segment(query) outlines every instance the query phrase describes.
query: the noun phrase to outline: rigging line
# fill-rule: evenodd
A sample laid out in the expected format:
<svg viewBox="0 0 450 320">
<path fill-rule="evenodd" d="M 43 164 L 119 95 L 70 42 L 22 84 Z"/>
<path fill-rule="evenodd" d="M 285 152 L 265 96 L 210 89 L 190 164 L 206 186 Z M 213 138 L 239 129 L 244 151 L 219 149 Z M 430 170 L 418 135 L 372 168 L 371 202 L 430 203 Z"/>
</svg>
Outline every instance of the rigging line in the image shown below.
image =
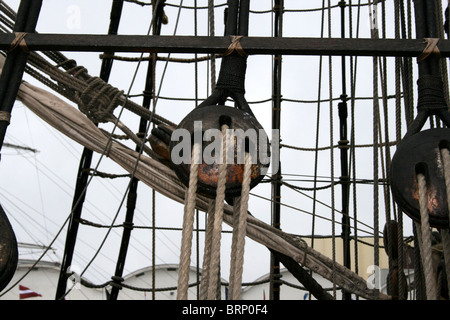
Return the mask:
<svg viewBox="0 0 450 320">
<path fill-rule="evenodd" d="M 282 206 L 310 215 L 314 215 L 312 213 L 302 209 L 280 202 L 270 199 L 266 197 L 262 196 L 252 193 L 249 194 L 253 196 L 270 202 L 274 202 L 278 203 Z M 333 222 L 332 218 L 330 218 L 316 214 L 316 217 L 322 219 L 326 221 Z M 364 232 L 372 236 L 374 235 L 374 233 L 366 230 L 360 229 L 358 229 L 359 231 Z M 337 221 L 334 222 L 339 225 L 343 223 Z M 369 228 L 373 228 L 371 227 L 369 226 Z"/>
<path fill-rule="evenodd" d="M 389 141 L 388 114 L 387 116 L 388 110 L 387 102 L 385 98 L 387 91 L 386 83 L 387 81 L 387 73 L 386 66 L 387 62 L 385 58 L 382 61 L 381 57 L 379 60 L 380 78 L 382 90 L 383 103 L 385 134 L 385 139 Z M 390 164 L 390 152 L 388 147 L 386 147 L 386 153 L 383 152 L 383 143 L 382 130 L 379 130 L 379 149 L 381 160 L 381 169 L 383 180 L 387 181 L 385 176 L 389 176 Z M 386 221 L 389 221 L 391 218 L 390 204 L 391 204 L 388 187 L 389 187 L 389 183 L 383 185 L 385 207 Z M 378 127 L 381 128 L 381 119 L 380 110 L 378 110 Z"/>
<path fill-rule="evenodd" d="M 358 57 L 350 57 L 350 68 L 351 104 L 351 130 L 350 147 L 349 172 L 351 172 L 353 185 L 352 189 L 353 197 L 353 208 L 354 230 L 354 239 L 359 241 L 358 234 L 358 204 L 357 200 L 356 169 L 355 129 L 355 104 L 356 88 L 358 65 Z M 358 256 L 358 244 L 355 240 L 354 247 L 355 273 L 359 273 Z M 356 38 L 358 38 L 360 29 L 361 8 L 359 6 L 357 11 L 356 34 Z M 353 25 L 352 10 L 349 6 L 349 19 L 350 23 L 349 30 L 349 34 L 350 38 L 353 38 L 353 32 L 352 27 Z M 361 0 L 357 2 L 360 4 Z"/>
<path fill-rule="evenodd" d="M 142 139 L 142 141 L 133 170 L 131 174 L 130 181 L 119 205 L 119 207 L 110 225 L 113 226 L 119 214 L 121 208 L 124 202 L 131 185 L 132 180 L 135 175 L 137 168 L 139 162 L 144 149 L 145 139 Z M 110 233 L 113 228 L 110 227 L 107 232 L 97 251 L 81 273 L 80 276 L 82 276 L 93 262 L 98 255 L 100 251 L 103 247 Z M 136 79 L 137 73 L 142 61 L 139 61 L 135 70 L 133 78 L 128 90 L 128 95 L 131 91 L 133 86 Z M 155 10 L 153 14 L 147 34 L 150 34 L 154 21 L 157 11 Z M 146 128 L 145 136 L 147 136 L 149 131 L 151 127 L 151 121 L 153 117 L 154 113 L 152 113 Z M 124 109 L 122 106 L 119 116 L 115 122 L 115 125 L 112 131 L 113 133 L 117 126 L 121 115 Z M 73 286 L 63 295 L 62 299 L 69 293 L 70 293 L 74 286 Z M 179 9 L 176 26 L 178 26 L 181 8 Z M 156 105 L 157 100 L 155 100 L 153 106 L 153 112 L 155 111 Z M 157 0 L 155 6 L 157 7 L 159 5 L 161 0 Z M 107 144 L 103 153 L 100 159 L 102 158 L 107 148 L 108 144 Z M 141 57 L 143 58 L 144 53 L 141 53 Z M 179 1 L 182 5 L 183 0 Z M 92 176 L 88 183 L 92 180 Z M 110 141 L 111 137 L 107 140 Z M 98 168 L 98 163 L 97 166 L 95 170 Z M 161 91 L 161 85 L 159 89 Z"/>
<path fill-rule="evenodd" d="M 319 70 L 318 89 L 318 93 L 317 102 L 318 100 L 317 108 L 316 131 L 316 138 L 314 168 L 314 186 L 313 184 L 314 190 L 313 199 L 316 199 L 317 178 L 318 168 L 318 159 L 319 153 L 318 153 L 320 130 L 319 131 L 320 125 L 320 119 L 321 103 L 319 102 L 321 99 L 322 75 L 323 62 L 323 58 L 324 57 L 320 56 L 319 61 Z M 311 234 L 314 235 L 315 233 L 315 227 L 316 201 L 313 201 L 313 213 L 311 227 Z M 324 35 L 324 17 L 326 11 L 322 10 L 321 23 L 321 39 Z M 311 241 L 311 247 L 314 248 L 314 236 Z M 322 4 L 322 8 L 324 8 L 325 4 L 324 0 L 323 0 Z"/>
<path fill-rule="evenodd" d="M 183 6 L 182 4 L 178 5 L 170 3 L 166 3 L 165 5 L 167 6 L 174 7 L 180 9 L 190 9 L 194 10 L 201 9 L 208 9 L 208 6 Z M 148 6 L 153 4 L 151 3 L 145 2 L 136 0 L 123 0 L 126 2 L 137 4 L 143 6 Z M 214 8 L 217 8 L 222 7 L 227 5 L 227 3 L 220 3 L 222 4 L 218 4 L 214 5 Z"/>
<path fill-rule="evenodd" d="M 282 97 L 279 99 L 283 102 L 302 103 L 307 104 L 322 103 L 326 103 L 330 101 L 330 100 L 335 101 L 341 100 L 341 98 L 337 97 L 330 99 L 329 98 L 317 100 L 305 99 L 295 99 Z M 170 97 L 157 95 L 158 99 L 173 101 L 195 101 L 195 96 L 194 98 L 186 97 Z M 247 104 L 261 104 L 266 103 L 272 101 L 272 98 L 267 98 L 259 100 L 252 101 L 248 101 Z M 353 100 L 373 100 L 375 97 L 367 96 L 362 96 L 358 97 L 354 97 Z M 139 93 L 137 94 L 131 94 L 127 96 L 130 98 L 140 97 L 146 95 L 146 93 Z M 387 99 L 394 99 L 397 97 L 394 95 L 387 95 Z M 231 99 L 227 98 L 227 101 L 234 101 Z M 403 93 L 400 93 L 400 97 L 403 97 Z M 204 100 L 207 98 L 203 98 L 199 100 Z M 194 63 L 195 59 L 192 59 Z M 381 99 L 383 98 L 378 98 Z"/>
<path fill-rule="evenodd" d="M 332 148 L 338 148 L 342 147 L 338 144 L 335 144 L 331 146 L 318 147 L 314 148 L 300 147 L 284 144 L 280 144 L 281 147 L 284 147 L 290 149 L 301 151 L 324 151 L 328 150 Z M 393 141 L 388 141 L 379 143 L 379 146 L 383 146 L 387 147 L 396 146 L 399 142 L 399 140 L 395 140 Z M 373 144 L 360 144 L 356 145 L 353 143 L 354 144 L 349 147 L 354 148 L 368 148 L 373 147 Z"/>
<path fill-rule="evenodd" d="M 284 185 L 306 197 L 311 199 L 316 202 L 330 209 L 333 209 L 332 207 L 325 203 L 319 200 L 318 199 L 308 195 L 297 189 L 293 186 L 287 183 L 284 183 Z M 373 230 L 373 227 L 360 221 L 357 221 L 361 224 L 368 228 Z M 334 209 L 335 212 L 342 214 L 343 214 L 340 210 Z M 355 218 L 351 217 L 349 218 L 355 220 L 353 219 Z"/>
<path fill-rule="evenodd" d="M 4 202 L 5 201 L 9 203 L 16 208 L 17 212 L 18 212 L 22 213 L 25 217 L 31 221 L 33 226 L 38 225 L 42 227 L 35 219 L 24 210 L 21 208 L 14 202 L 8 198 L 4 198 Z M 20 202 L 27 207 L 32 211 L 39 213 L 37 210 L 26 203 L 22 201 L 14 195 L 9 192 L 3 188 L 0 187 L 0 189 L 11 197 Z M 81 242 L 89 247 L 94 250 L 94 247 L 88 242 L 81 239 Z M 23 227 L 23 229 L 28 235 L 29 233 L 30 238 L 33 238 L 33 235 L 28 231 L 26 227 Z M 59 225 L 55 222 L 52 220 L 49 221 L 54 225 L 58 227 Z M 42 243 L 42 248 L 46 247 L 42 242 L 38 241 L 35 240 L 35 243 Z M 13 215 L 13 219 L 15 219 L 18 224 L 22 225 L 20 221 L 14 218 L 14 216 Z M 111 261 L 113 260 L 108 257 L 109 256 L 104 255 L 103 256 Z M 87 260 L 87 258 L 81 257 L 80 258 Z M 50 248 L 53 250 L 54 252 L 54 248 Z"/>
<path fill-rule="evenodd" d="M 40 204 L 43 216 L 44 227 L 46 231 L 46 236 L 48 242 L 49 239 L 47 224 L 47 220 L 45 212 L 46 212 L 43 199 L 43 195 L 41 178 L 37 164 L 37 158 L 33 156 L 34 160 L 37 182 L 38 189 L 40 197 Z M 31 133 L 30 127 L 30 123 L 27 112 L 24 112 L 25 117 L 29 134 L 31 141 L 31 142 L 34 146 L 33 136 Z"/>
<path fill-rule="evenodd" d="M 123 195 L 121 202 L 117 211 L 112 221 L 112 225 L 113 225 L 118 216 L 121 207 L 122 207 L 126 197 L 131 185 L 131 182 L 135 174 L 141 155 L 143 151 L 143 145 L 145 140 L 144 138 L 139 151 L 135 165 L 131 174 L 131 178 L 126 190 Z M 98 255 L 100 251 L 103 247 L 112 229 L 113 228 L 109 228 L 105 236 L 98 249 L 92 258 L 82 271 L 80 275 L 81 276 L 86 272 L 89 267 L 93 262 Z M 99 166 L 101 161 L 105 155 L 107 149 L 109 145 L 112 141 L 112 134 L 108 139 L 108 140 L 94 170 L 95 173 Z M 128 94 L 130 93 L 135 82 L 137 75 L 139 69 L 142 61 L 138 61 L 133 77 L 128 90 Z M 114 122 L 114 126 L 111 132 L 113 134 L 117 127 L 121 116 L 125 108 L 122 105 L 120 112 L 118 116 Z M 152 16 L 152 17 L 147 33 L 148 36 L 151 31 L 154 21 L 156 14 L 156 9 Z M 94 176 L 93 174 L 89 179 L 84 189 L 81 194 L 85 194 L 87 188 L 90 184 Z M 75 285 L 75 284 L 70 288 L 66 292 L 61 298 L 62 299 L 71 292 Z M 151 126 L 147 125 L 147 129 L 146 136 L 150 127 Z M 125 104 L 128 99 L 125 95 Z M 160 0 L 158 0 L 157 5 L 159 5 Z M 141 53 L 141 57 L 143 57 L 144 53 Z M 153 116 L 153 113 L 150 117 L 150 120 Z M 79 202 L 80 198 L 76 201 Z"/>
<path fill-rule="evenodd" d="M 72 210 L 52 241 L 49 247 L 54 243 L 59 236 L 63 229 L 70 219 L 71 216 L 73 211 Z M 108 141 L 94 170 L 97 170 L 103 157 L 104 156 L 109 144 L 112 139 L 113 138 L 109 136 Z M 120 117 L 122 113 L 124 108 L 122 108 L 112 131 L 113 133 L 116 128 Z M 38 263 L 39 263 L 48 250 L 46 250 L 35 262 L 33 266 L 33 267 Z M 83 195 L 86 191 L 88 186 L 92 180 L 93 176 L 91 176 L 87 183 L 87 184 L 82 192 Z M 18 281 L 21 281 L 32 269 L 32 268 L 22 276 Z M 12 286 L 1 295 L 0 296 L 0 297 L 11 290 L 14 287 Z M 136 77 L 137 69 L 134 75 L 133 80 L 133 84 Z M 76 203 L 75 208 L 77 206 L 80 200 L 80 198 L 78 198 Z M 132 85 L 131 85 L 128 93 L 130 93 Z M 153 15 L 152 20 L 153 21 L 154 20 L 154 16 Z M 127 98 L 125 95 L 125 100 L 126 102 Z M 149 29 L 151 29 L 152 24 L 151 24 Z M 13 285 L 17 285 L 18 282 Z"/>
<path fill-rule="evenodd" d="M 68 191 L 74 190 L 72 188 L 66 181 L 62 180 L 60 176 L 55 174 L 52 170 L 51 170 L 43 163 L 38 160 L 37 161 L 40 166 L 41 166 L 46 169 L 49 173 L 44 172 L 41 168 L 40 171 L 41 172 L 62 191 L 70 197 L 71 195 L 72 194 Z M 98 208 L 95 204 L 89 201 L 86 202 L 93 207 L 96 210 L 101 213 L 103 213 L 103 211 Z M 50 174 L 61 181 L 59 182 L 65 184 L 67 188 L 70 188 L 68 190 L 63 187 L 62 184 L 59 184 Z M 93 215 L 98 218 L 97 216 L 91 209 L 87 208 L 86 210 Z M 27 161 L 31 163 L 31 162 L 32 161 L 27 158 L 25 158 Z"/>
<path fill-rule="evenodd" d="M 335 217 L 335 205 L 334 172 L 334 150 L 333 146 L 330 150 L 330 165 L 332 181 L 331 182 L 331 199 L 332 229 L 332 272 L 331 279 L 333 283 L 333 295 L 336 299 L 336 284 L 335 280 L 336 272 L 336 252 L 335 229 L 336 220 Z M 329 55 L 329 98 L 333 97 L 333 62 L 333 57 Z M 334 133 L 333 135 L 334 128 L 333 117 L 334 119 L 333 110 L 333 104 L 330 99 L 329 111 L 330 125 L 330 144 L 332 147 L 334 140 Z M 331 13 L 331 2 L 332 1 L 328 0 L 328 37 L 331 38 L 332 36 L 332 29 L 331 22 L 332 24 Z"/>
<path fill-rule="evenodd" d="M 24 225 L 22 220 L 17 218 L 15 215 L 11 214 L 10 220 L 11 219 L 13 219 L 22 229 L 35 243 L 39 243 L 39 239 L 35 239 L 35 233 L 28 230 Z M 17 205 L 13 202 L 10 203 L 10 200 L 7 198 L 2 198 L 2 203 L 5 209 L 8 209 L 8 211 L 12 213 L 13 211 L 14 210 L 10 210 L 12 206 L 17 210 L 13 213 L 19 212 L 23 214 L 28 218 L 33 221 L 34 220 L 33 219 L 26 215 L 24 211 L 20 209 L 18 205 Z M 34 221 L 38 226 L 40 224 L 36 221 Z M 11 205 L 11 207 L 8 206 L 8 204 Z M 7 204 L 6 206 L 3 204 Z"/>
<path fill-rule="evenodd" d="M 313 175 L 291 174 L 284 174 L 287 176 L 294 176 L 300 177 L 311 178 L 311 180 L 305 179 L 283 179 L 283 181 L 287 181 L 306 182 L 314 182 L 313 178 L 321 178 L 324 180 L 317 180 L 318 182 L 325 183 L 331 183 L 331 177 L 327 176 L 323 176 L 317 175 L 319 176 L 315 177 Z M 370 184 L 374 183 L 374 180 L 372 179 L 355 178 L 354 184 Z M 262 182 L 268 182 L 272 179 L 269 173 L 265 176 L 268 178 L 264 178 Z M 379 179 L 378 182 L 384 184 L 388 183 L 387 182 L 387 181 L 383 179 Z M 335 182 L 336 185 L 340 183 L 341 182 Z M 336 176 L 334 179 L 338 179 Z"/>
<path fill-rule="evenodd" d="M 283 12 L 288 13 L 303 13 L 319 11 L 323 12 L 329 10 L 334 9 L 339 7 L 339 3 L 335 5 L 331 5 L 327 7 L 323 7 L 306 9 L 283 9 Z M 273 12 L 273 8 L 268 10 L 261 10 L 255 11 L 257 10 L 252 10 L 250 11 L 251 13 L 260 14 Z M 369 6 L 369 3 L 362 3 L 364 4 L 352 5 L 349 6 L 355 7 Z M 384 1 L 386 0 L 382 0 L 380 1 Z"/>
<path fill-rule="evenodd" d="M 6 194 L 20 202 L 29 208 L 37 213 L 39 213 L 36 209 L 30 206 L 26 203 L 22 201 L 14 195 L 9 192 L 3 188 L 1 187 L 0 186 L 0 190 L 2 190 L 2 193 L 6 193 Z M 29 215 L 23 210 L 17 206 L 15 202 L 11 202 L 11 203 L 17 210 L 21 212 L 29 219 L 33 222 L 32 225 L 39 225 L 42 227 L 31 215 Z M 106 228 L 109 226 L 101 226 L 97 224 L 90 223 L 84 220 L 79 223 L 93 225 L 99 227 Z M 23 230 L 27 232 L 32 239 L 33 237 L 33 233 L 27 231 L 27 228 L 23 227 Z M 95 249 L 87 242 L 83 241 L 83 239 L 81 239 L 82 242 L 86 244 L 93 249 Z M 173 250 L 164 242 L 163 242 L 166 247 L 173 252 Z M 58 224 L 52 220 L 49 220 L 56 226 L 58 226 Z M 123 225 L 116 225 L 113 227 L 123 227 Z M 15 219 L 17 223 L 21 225 L 20 221 L 16 219 Z M 163 232 L 162 234 L 170 241 L 171 241 Z M 139 251 L 140 250 L 136 247 L 132 245 L 133 248 Z M 4 198 L 5 201 L 10 201 L 9 198 Z M 141 228 L 137 226 L 136 226 L 133 227 L 136 228 Z M 39 241 L 34 240 L 37 244 Z M 141 243 L 144 248 L 145 246 Z M 138 240 L 136 242 L 140 243 Z"/>
<path fill-rule="evenodd" d="M 26 151 L 29 151 L 33 153 L 37 153 L 40 152 L 36 149 L 33 149 L 33 148 L 22 145 L 20 145 L 9 143 L 4 143 L 3 146 L 5 147 L 9 147 L 15 149 Z M 9 138 L 11 137 L 9 134 Z M 18 153 L 20 153 L 19 151 Z"/>
<path fill-rule="evenodd" d="M 33 264 L 29 269 L 29 270 L 24 273 L 20 278 L 7 289 L 0 293 L 0 297 L 1 297 L 10 291 L 20 283 L 36 266 L 53 246 L 53 245 L 65 227 L 65 225 L 69 222 L 71 214 L 69 214 L 61 227 L 56 234 L 51 242 L 47 246 L 43 253 L 41 255 Z"/>
<path fill-rule="evenodd" d="M 373 168 L 374 182 L 375 180 L 373 191 L 373 208 L 374 206 L 373 222 L 376 234 L 378 233 L 379 225 L 379 218 L 378 214 L 379 206 L 379 190 L 377 182 L 378 178 L 378 169 L 379 171 L 378 162 L 379 161 L 378 154 L 378 125 L 377 116 L 379 109 L 378 99 L 374 99 L 373 106 Z M 375 56 L 373 59 L 373 96 L 378 98 L 378 60 Z M 378 241 L 374 241 L 375 246 L 374 249 L 374 264 L 379 266 L 379 245 Z M 372 25 L 371 34 L 371 38 L 378 38 L 378 30 L 376 25 Z M 372 10 L 372 6 L 370 6 L 370 10 Z M 370 4 L 372 2 L 369 0 Z"/>
</svg>

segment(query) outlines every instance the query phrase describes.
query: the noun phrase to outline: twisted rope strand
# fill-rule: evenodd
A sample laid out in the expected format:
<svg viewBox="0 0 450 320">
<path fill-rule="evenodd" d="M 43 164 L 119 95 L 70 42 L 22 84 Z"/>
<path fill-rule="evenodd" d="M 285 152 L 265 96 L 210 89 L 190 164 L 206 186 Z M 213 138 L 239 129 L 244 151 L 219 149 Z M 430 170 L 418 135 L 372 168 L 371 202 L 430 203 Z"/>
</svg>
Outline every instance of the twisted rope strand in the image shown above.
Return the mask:
<svg viewBox="0 0 450 320">
<path fill-rule="evenodd" d="M 208 213 L 208 217 L 206 229 L 205 240 L 204 254 L 203 261 L 202 275 L 200 287 L 200 300 L 206 300 L 208 296 L 209 276 L 210 266 L 211 262 L 212 240 L 214 223 L 215 205 L 215 201 L 211 200 L 209 203 Z"/>
<path fill-rule="evenodd" d="M 449 229 L 442 229 L 441 232 L 443 245 L 444 257 L 447 279 L 447 285 L 449 293 L 450 298 L 450 233 Z M 449 218 L 450 222 L 450 154 L 448 148 L 444 148 L 440 150 L 443 161 L 444 167 L 444 173 L 446 186 Z"/>
<path fill-rule="evenodd" d="M 189 277 L 191 253 L 194 220 L 196 200 L 199 161 L 201 156 L 201 148 L 199 143 L 194 143 L 191 159 L 189 186 L 186 191 L 183 224 L 180 258 L 180 265 L 178 283 L 177 300 L 187 300 L 188 295 Z"/>
<path fill-rule="evenodd" d="M 233 216 L 233 233 L 231 257 L 230 280 L 229 278 L 230 288 L 230 300 L 239 300 L 241 296 L 242 279 L 244 258 L 245 241 L 247 222 L 247 218 L 248 202 L 249 198 L 251 177 L 252 161 L 250 153 L 246 153 L 245 160 L 243 181 L 242 184 L 241 196 L 235 198 L 235 202 Z"/>
<path fill-rule="evenodd" d="M 211 266 L 209 276 L 208 300 L 214 300 L 216 296 L 220 263 L 220 246 L 223 217 L 224 204 L 226 187 L 226 172 L 227 164 L 226 160 L 227 158 L 228 132 L 228 126 L 223 124 L 222 129 L 222 162 L 219 166 L 217 187 L 216 194 L 216 201 L 212 241 L 212 247 Z"/>
<path fill-rule="evenodd" d="M 421 252 L 422 262 L 425 276 L 426 294 L 427 300 L 436 300 L 436 286 L 434 281 L 433 274 L 431 248 L 431 231 L 429 221 L 428 207 L 427 206 L 428 202 L 426 180 L 424 174 L 417 174 L 417 178 L 419 189 L 419 197 L 421 220 L 420 224 L 421 226 L 420 231 L 421 229 L 421 243 L 422 241 Z"/>
</svg>

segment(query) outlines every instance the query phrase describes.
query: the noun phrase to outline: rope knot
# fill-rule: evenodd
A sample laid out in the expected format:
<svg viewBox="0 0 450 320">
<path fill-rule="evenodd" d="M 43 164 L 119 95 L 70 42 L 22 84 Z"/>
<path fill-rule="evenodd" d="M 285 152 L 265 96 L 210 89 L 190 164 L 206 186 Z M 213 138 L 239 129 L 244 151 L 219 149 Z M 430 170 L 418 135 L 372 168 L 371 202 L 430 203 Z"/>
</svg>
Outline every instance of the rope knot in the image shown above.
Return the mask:
<svg viewBox="0 0 450 320">
<path fill-rule="evenodd" d="M 111 277 L 112 281 L 110 283 L 111 286 L 114 287 L 118 288 L 119 290 L 123 288 L 122 283 L 124 280 L 125 279 L 119 276 L 113 276 Z"/>
<path fill-rule="evenodd" d="M 119 105 L 119 99 L 123 92 L 113 87 L 98 77 L 95 77 L 88 80 L 88 85 L 81 94 L 75 94 L 80 111 L 84 113 L 88 118 L 95 122 L 107 122 L 114 109 Z"/>
<path fill-rule="evenodd" d="M 15 38 L 12 42 L 10 46 L 9 52 L 11 52 L 15 50 L 17 47 L 21 48 L 23 52 L 27 53 L 31 52 L 30 51 L 27 46 L 25 39 L 25 38 L 27 34 L 26 32 L 14 32 L 15 36 Z"/>
<path fill-rule="evenodd" d="M 231 54 L 235 51 L 241 56 L 244 57 L 248 56 L 247 55 L 244 50 L 240 42 L 243 37 L 244 36 L 236 36 L 232 35 L 231 38 L 231 43 L 227 49 L 224 53 L 224 56 L 227 56 Z"/>
<path fill-rule="evenodd" d="M 426 46 L 422 53 L 418 56 L 418 62 L 420 62 L 424 60 L 432 54 L 436 56 L 438 58 L 440 58 L 440 51 L 437 45 L 440 39 L 441 38 L 425 38 L 424 41 L 425 39 Z"/>
</svg>

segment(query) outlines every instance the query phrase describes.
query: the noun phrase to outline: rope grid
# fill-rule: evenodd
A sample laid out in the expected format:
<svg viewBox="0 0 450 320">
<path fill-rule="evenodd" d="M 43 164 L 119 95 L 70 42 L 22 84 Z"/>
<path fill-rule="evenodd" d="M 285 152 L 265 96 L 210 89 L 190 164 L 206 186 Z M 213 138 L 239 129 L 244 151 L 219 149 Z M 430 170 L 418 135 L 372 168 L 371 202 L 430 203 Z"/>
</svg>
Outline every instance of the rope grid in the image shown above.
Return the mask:
<svg viewBox="0 0 450 320">
<path fill-rule="evenodd" d="M 90 116 L 96 122 L 115 121 L 118 127 L 125 131 L 125 137 L 138 144 L 146 141 L 135 135 L 115 117 L 110 118 L 112 111 L 119 105 L 157 124 L 175 124 L 153 112 L 145 111 L 129 99 L 139 95 L 126 94 L 95 77 L 90 77 L 85 69 L 77 66 L 61 70 L 72 62 L 68 59 L 62 61 L 60 56 L 56 67 L 36 53 L 30 53 L 30 65 L 26 68 L 29 74 L 56 91 L 81 105 L 80 110 L 86 108 L 88 116 L 94 112 L 91 106 L 96 105 L 105 108 L 94 115 Z M 186 198 L 182 232 L 182 243 L 180 251 L 180 270 L 178 288 L 178 299 L 187 299 L 188 289 L 200 284 L 200 299 L 216 299 L 220 278 L 220 237 L 223 232 L 221 225 L 223 220 L 224 180 L 225 165 L 220 166 L 218 197 L 210 203 L 210 209 L 207 214 L 208 223 L 205 229 L 205 248 L 201 282 L 189 283 L 189 272 L 194 218 L 196 173 L 198 169 L 198 146 L 194 145 L 189 187 L 186 191 Z M 355 144 L 355 123 L 352 124 L 351 136 L 349 140 L 336 144 L 330 131 L 330 146 L 319 147 L 317 136 L 315 148 L 310 148 L 281 144 L 286 149 L 315 152 L 330 150 L 332 164 L 335 149 L 348 148 L 351 153 L 351 172 L 354 189 L 354 200 L 356 197 L 356 148 L 373 148 L 374 156 L 374 180 L 367 179 L 368 183 L 373 183 L 374 193 L 374 207 L 378 212 L 378 186 L 385 188 L 383 195 L 387 198 L 389 181 L 384 175 L 389 165 L 390 156 L 388 148 L 396 146 L 402 137 L 398 134 L 390 141 L 388 129 L 383 133 L 381 129 L 381 112 L 387 117 L 386 109 L 377 107 L 380 100 L 385 108 L 390 98 L 400 105 L 401 100 L 407 101 L 413 98 L 409 87 L 404 85 L 402 93 L 400 82 L 405 79 L 397 79 L 396 94 L 391 96 L 384 90 L 387 82 L 386 61 L 380 58 L 374 59 L 374 86 L 381 83 L 382 92 L 380 97 L 374 87 L 374 97 L 359 97 L 355 96 L 357 58 L 351 62 L 352 74 L 352 89 L 351 100 L 353 113 L 355 101 L 373 99 L 374 105 L 374 123 L 373 142 L 368 144 Z M 222 284 L 230 287 L 230 298 L 238 300 L 243 286 L 257 283 L 242 283 L 243 246 L 245 236 L 245 218 L 250 190 L 246 190 L 238 199 L 233 216 L 236 218 L 233 229 L 230 281 Z M 422 222 L 417 227 L 421 248 L 423 263 L 427 277 L 426 282 L 427 299 L 436 299 L 437 288 L 433 284 L 430 267 L 431 239 L 426 218 L 425 198 L 421 198 Z M 330 184 L 326 186 L 317 186 L 317 174 L 314 175 L 314 188 L 302 188 L 283 181 L 283 185 L 289 188 L 315 192 L 333 188 L 340 183 L 335 181 L 334 173 L 330 178 Z M 157 57 L 160 61 L 184 63 L 210 62 L 221 55 L 209 56 L 192 59 L 182 59 L 166 57 Z M 332 103 L 342 98 L 321 99 L 320 94 L 316 101 L 284 98 L 280 100 L 296 103 L 317 103 L 319 108 L 321 103 L 328 102 L 332 111 Z M 5 16 L 0 16 L 0 22 L 5 33 L 10 26 L 11 12 L 2 4 L 0 8 Z M 450 198 L 450 162 L 444 149 L 441 154 L 445 164 L 448 198 Z M 130 286 L 123 283 L 123 279 L 117 279 L 98 286 L 102 287 L 119 282 L 122 287 L 140 291 L 149 291 L 153 289 Z M 353 225 L 355 245 L 359 241 L 357 231 L 363 231 L 356 215 L 356 201 L 355 199 Z M 332 6 L 329 2 L 321 8 L 289 10 L 284 12 L 330 11 L 339 5 Z M 396 59 L 396 67 L 407 77 L 412 77 L 408 70 L 409 64 Z M 104 55 L 100 57 L 120 60 L 143 61 L 148 58 L 132 58 Z M 401 211 L 397 208 L 392 208 L 394 219 L 399 221 L 399 230 L 402 230 Z M 423 175 L 417 176 L 422 196 L 426 195 L 426 186 Z M 374 235 L 382 234 L 378 229 L 378 216 L 374 216 L 374 222 L 370 232 Z M 450 275 L 450 252 L 444 250 L 447 275 Z M 339 223 L 333 215 L 340 210 L 334 208 L 334 198 L 331 206 L 332 226 Z M 401 8 L 396 7 L 396 18 L 406 25 L 406 18 L 402 16 Z M 391 202 L 386 198 L 386 220 L 391 219 Z M 442 231 L 444 245 L 450 248 L 448 232 Z M 110 178 L 116 176 L 94 170 L 93 175 Z M 372 5 L 369 0 L 366 4 L 350 4 L 349 8 L 359 8 Z M 174 98 L 157 95 L 156 99 L 192 100 L 192 98 Z M 379 261 L 378 253 L 380 246 L 375 244 L 374 257 L 375 262 Z M 179 9 L 206 9 L 211 7 L 191 7 L 179 5 Z M 143 1 L 124 0 L 139 5 L 151 5 Z M 152 150 L 143 146 L 143 151 L 152 156 Z M 402 253 L 405 241 L 399 241 L 398 245 Z M 246 174 L 251 159 L 246 155 Z M 257 101 L 248 104 L 266 103 L 272 99 Z M 101 225 L 82 220 L 87 224 L 97 227 Z M 273 12 L 269 11 L 250 11 L 256 14 Z M 378 179 L 379 165 L 384 176 Z M 156 291 L 175 290 L 171 288 L 158 288 Z M 401 131 L 401 121 L 397 121 L 396 128 Z M 333 97 L 332 85 L 330 77 L 330 97 Z M 128 227 L 112 223 L 109 227 Z M 411 112 L 406 109 L 411 103 L 405 103 L 405 113 Z M 214 8 L 225 6 L 225 4 L 215 4 Z M 96 287 L 95 285 L 84 282 L 86 286 Z M 335 293 L 338 287 L 328 288 Z M 314 207 L 318 201 L 314 195 Z M 223 146 L 226 148 L 226 133 Z M 243 186 L 249 186 L 249 183 L 243 182 Z M 319 216 L 313 211 L 314 218 Z M 167 2 L 167 6 L 176 6 Z M 450 277 L 446 278 L 450 285 Z M 405 31 L 412 28 L 404 27 Z M 294 287 L 302 287 L 290 284 Z"/>
</svg>

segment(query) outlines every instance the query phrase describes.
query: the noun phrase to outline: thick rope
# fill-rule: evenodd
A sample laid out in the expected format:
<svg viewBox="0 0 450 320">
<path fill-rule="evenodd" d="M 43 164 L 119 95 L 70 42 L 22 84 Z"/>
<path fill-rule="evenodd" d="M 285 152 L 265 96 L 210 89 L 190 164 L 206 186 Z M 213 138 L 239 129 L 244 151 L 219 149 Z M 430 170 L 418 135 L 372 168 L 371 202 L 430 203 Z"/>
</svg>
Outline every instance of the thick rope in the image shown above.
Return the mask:
<svg viewBox="0 0 450 320">
<path fill-rule="evenodd" d="M 206 300 L 208 296 L 209 276 L 210 265 L 211 259 L 213 227 L 214 227 L 215 202 L 215 201 L 210 199 L 208 211 L 208 216 L 206 229 L 205 240 L 204 254 L 203 259 L 202 276 L 200 286 L 200 300 Z"/>
<path fill-rule="evenodd" d="M 187 300 L 188 293 L 190 265 L 193 230 L 194 218 L 196 202 L 196 196 L 198 176 L 198 169 L 201 156 L 201 148 L 199 143 L 195 143 L 193 147 L 191 159 L 189 187 L 186 192 L 183 223 L 182 238 L 180 257 L 180 262 L 177 297 L 178 300 Z"/>
<path fill-rule="evenodd" d="M 421 228 L 420 229 L 421 248 L 421 253 L 423 268 L 425 276 L 426 294 L 427 300 L 436 300 L 436 286 L 433 275 L 432 259 L 431 238 L 431 231 L 429 222 L 428 203 L 426 180 L 424 174 L 417 174 L 417 178 L 419 189 L 419 199 L 421 219 L 420 224 Z"/>
<path fill-rule="evenodd" d="M 449 298 L 450 296 L 450 233 L 449 229 L 443 229 L 441 231 L 443 247 L 444 255 L 444 260 L 446 271 L 448 288 L 449 292 Z M 450 222 L 450 154 L 448 148 L 444 148 L 440 150 L 443 161 L 444 167 L 444 174 L 446 186 L 449 217 Z"/>
<path fill-rule="evenodd" d="M 214 224 L 213 226 L 211 264 L 209 275 L 208 300 L 214 300 L 216 296 L 219 277 L 220 261 L 220 246 L 223 217 L 224 204 L 226 187 L 227 152 L 228 138 L 228 125 L 222 125 L 222 132 L 223 141 L 222 146 L 222 163 L 219 165 L 215 204 Z"/>
<path fill-rule="evenodd" d="M 235 198 L 234 202 L 233 223 L 233 235 L 232 240 L 231 261 L 229 285 L 230 288 L 229 295 L 230 300 L 239 300 L 241 296 L 242 279 L 244 258 L 245 239 L 246 233 L 248 204 L 250 189 L 252 162 L 251 155 L 246 152 L 245 160 L 243 181 L 242 184 L 241 196 Z"/>
</svg>

